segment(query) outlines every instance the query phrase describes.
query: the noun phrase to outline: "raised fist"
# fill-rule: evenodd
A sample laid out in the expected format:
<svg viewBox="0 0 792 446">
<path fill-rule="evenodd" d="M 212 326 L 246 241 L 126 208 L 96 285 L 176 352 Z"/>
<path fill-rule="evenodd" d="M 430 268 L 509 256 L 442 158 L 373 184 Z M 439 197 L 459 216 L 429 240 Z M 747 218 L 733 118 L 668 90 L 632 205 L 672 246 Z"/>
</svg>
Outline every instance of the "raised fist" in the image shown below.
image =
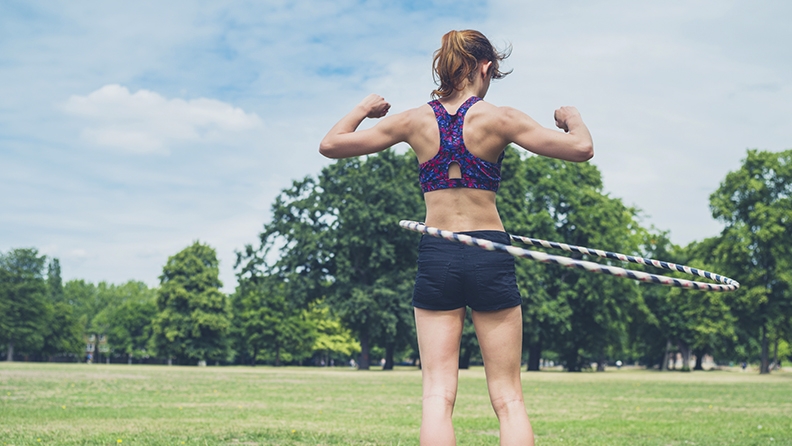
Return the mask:
<svg viewBox="0 0 792 446">
<path fill-rule="evenodd" d="M 563 106 L 556 110 L 554 114 L 555 121 L 557 127 L 567 132 L 569 131 L 568 124 L 570 119 L 581 116 L 575 107 L 571 106 Z"/>
<path fill-rule="evenodd" d="M 366 118 L 380 118 L 386 115 L 390 108 L 390 104 L 382 97 L 376 94 L 372 94 L 364 98 L 358 106 L 362 108 L 366 113 Z"/>
</svg>

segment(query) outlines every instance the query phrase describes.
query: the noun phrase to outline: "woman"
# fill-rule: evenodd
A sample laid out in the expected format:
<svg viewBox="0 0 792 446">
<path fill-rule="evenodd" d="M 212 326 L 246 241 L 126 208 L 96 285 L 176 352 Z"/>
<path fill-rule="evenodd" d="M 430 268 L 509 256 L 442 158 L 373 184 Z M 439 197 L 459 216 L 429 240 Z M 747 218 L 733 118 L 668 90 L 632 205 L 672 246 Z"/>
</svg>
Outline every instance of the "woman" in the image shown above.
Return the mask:
<svg viewBox="0 0 792 446">
<path fill-rule="evenodd" d="M 496 207 L 496 194 L 500 179 L 500 166 L 505 147 L 513 143 L 536 154 L 577 162 L 586 161 L 593 156 L 592 138 L 575 107 L 562 107 L 555 111 L 556 125 L 566 133 L 544 128 L 524 113 L 510 107 L 498 107 L 483 101 L 492 80 L 505 77 L 498 64 L 508 56 L 496 50 L 484 35 L 476 31 L 450 31 L 442 37 L 442 47 L 434 54 L 433 69 L 440 87 L 432 93 L 436 101 L 386 118 L 370 129 L 355 131 L 364 118 L 381 118 L 387 114 L 391 105 L 378 95 L 369 95 L 330 130 L 320 144 L 320 153 L 331 158 L 344 158 L 374 153 L 405 141 L 415 152 L 419 162 L 420 178 L 426 205 L 426 225 L 509 244 Z M 413 302 L 422 368 L 423 404 L 420 440 L 422 445 L 454 445 L 455 439 L 451 418 L 457 390 L 460 340 L 467 306 L 471 307 L 473 321 L 481 349 L 491 403 L 500 421 L 500 445 L 533 445 L 533 434 L 524 404 L 520 375 L 522 328 L 521 298 L 516 285 L 513 257 L 504 253 L 487 251 L 427 236 L 421 238 Z"/>
</svg>

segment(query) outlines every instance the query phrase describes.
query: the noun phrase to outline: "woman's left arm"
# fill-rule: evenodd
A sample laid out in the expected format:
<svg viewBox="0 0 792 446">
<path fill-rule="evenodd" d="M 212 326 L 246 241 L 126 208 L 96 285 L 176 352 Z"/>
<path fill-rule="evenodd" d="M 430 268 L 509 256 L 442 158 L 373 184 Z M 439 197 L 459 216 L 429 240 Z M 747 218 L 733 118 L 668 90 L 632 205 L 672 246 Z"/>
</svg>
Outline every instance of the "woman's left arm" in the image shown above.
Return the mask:
<svg viewBox="0 0 792 446">
<path fill-rule="evenodd" d="M 406 139 L 405 117 L 403 113 L 386 118 L 370 129 L 356 131 L 361 122 L 367 118 L 380 118 L 386 115 L 391 106 L 380 96 L 373 94 L 368 96 L 330 130 L 320 143 L 319 152 L 329 158 L 345 158 L 364 155 L 381 151 Z"/>
</svg>

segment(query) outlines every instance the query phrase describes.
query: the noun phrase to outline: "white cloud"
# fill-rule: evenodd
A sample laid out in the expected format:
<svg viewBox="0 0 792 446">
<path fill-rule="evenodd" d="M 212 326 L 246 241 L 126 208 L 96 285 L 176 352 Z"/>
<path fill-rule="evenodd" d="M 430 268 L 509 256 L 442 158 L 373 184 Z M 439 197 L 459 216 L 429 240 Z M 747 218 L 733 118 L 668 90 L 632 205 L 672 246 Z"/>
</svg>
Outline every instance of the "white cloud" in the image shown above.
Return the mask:
<svg viewBox="0 0 792 446">
<path fill-rule="evenodd" d="M 85 96 L 72 95 L 60 108 L 67 113 L 84 118 L 89 125 L 81 130 L 81 137 L 95 145 L 135 153 L 167 153 L 170 147 L 183 142 L 202 143 L 223 141 L 233 134 L 262 128 L 263 124 L 259 116 L 218 100 L 203 98 L 190 100 L 168 99 L 155 92 L 143 90 L 132 93 L 125 87 L 111 83 Z"/>
</svg>

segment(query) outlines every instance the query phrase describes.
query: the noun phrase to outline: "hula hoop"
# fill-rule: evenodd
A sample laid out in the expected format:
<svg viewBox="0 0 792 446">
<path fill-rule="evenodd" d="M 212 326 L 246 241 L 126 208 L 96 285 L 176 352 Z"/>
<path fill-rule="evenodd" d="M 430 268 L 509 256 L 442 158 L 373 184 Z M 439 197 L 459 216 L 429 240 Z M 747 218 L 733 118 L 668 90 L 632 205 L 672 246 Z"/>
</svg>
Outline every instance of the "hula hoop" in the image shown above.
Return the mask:
<svg viewBox="0 0 792 446">
<path fill-rule="evenodd" d="M 510 235 L 511 239 L 530 245 L 559 249 L 616 260 L 652 266 L 707 278 L 722 283 L 717 284 L 681 279 L 611 266 L 554 255 L 503 244 L 462 234 L 431 227 L 414 221 L 403 220 L 398 223 L 403 228 L 424 234 L 494 251 L 503 251 L 517 257 L 530 259 L 545 263 L 559 264 L 566 267 L 582 269 L 591 272 L 617 276 L 655 284 L 699 290 L 724 292 L 737 290 L 740 285 L 737 281 L 721 275 L 683 265 L 668 262 L 560 243 L 520 236 Z"/>
</svg>

